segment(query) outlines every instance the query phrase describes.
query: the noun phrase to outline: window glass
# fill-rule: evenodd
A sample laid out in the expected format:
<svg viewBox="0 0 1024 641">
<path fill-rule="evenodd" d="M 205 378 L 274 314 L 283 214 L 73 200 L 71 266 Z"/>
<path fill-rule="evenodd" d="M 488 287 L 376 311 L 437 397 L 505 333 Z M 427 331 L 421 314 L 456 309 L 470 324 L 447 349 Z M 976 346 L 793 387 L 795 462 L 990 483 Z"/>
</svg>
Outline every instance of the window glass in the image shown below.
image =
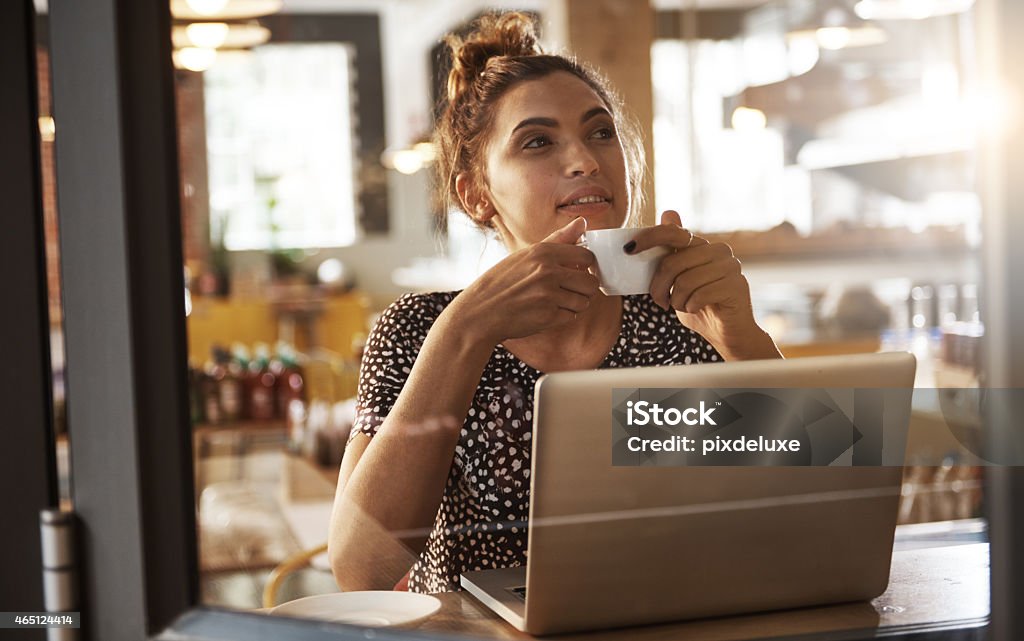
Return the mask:
<svg viewBox="0 0 1024 641">
<path fill-rule="evenodd" d="M 604 188 L 604 173 L 566 164 L 620 149 L 601 114 L 584 139 L 558 136 L 578 116 L 550 123 L 549 105 L 523 115 L 522 145 L 485 147 L 487 200 L 467 216 L 456 198 L 442 204 L 434 187 L 445 179 L 433 139 L 450 65 L 438 44 L 447 33 L 468 34 L 474 18 L 512 3 L 389 2 L 317 14 L 285 12 L 262 20 L 274 31 L 271 42 L 242 51 L 219 51 L 206 71 L 177 71 L 196 497 L 203 603 L 260 610 L 314 596 L 375 590 L 394 597 L 434 594 L 441 611 L 413 616 L 415 598 L 399 607 L 405 619 L 356 605 L 346 622 L 506 639 L 515 629 L 460 584 L 460 573 L 536 564 L 550 579 L 536 600 L 600 586 L 594 602 L 558 605 L 554 619 L 596 629 L 681 618 L 679 635 L 735 639 L 823 632 L 840 628 L 890 628 L 987 616 L 986 522 L 981 516 L 983 468 L 957 450 L 942 389 L 976 388 L 984 315 L 978 304 L 981 207 L 974 187 L 975 138 L 985 94 L 976 88 L 970 6 L 871 19 L 878 32 L 816 31 L 837 19 L 813 2 L 752 2 L 698 11 L 689 3 L 572 0 L 527 3 L 547 50 L 571 52 L 606 75 L 637 120 L 651 176 L 640 227 L 658 224 L 665 209 L 678 211 L 683 227 L 739 260 L 757 321 L 787 359 L 912 351 L 916 358 L 913 404 L 905 406 L 906 456 L 886 469 L 614 466 L 606 425 L 627 410 L 598 394 L 574 400 L 576 412 L 597 411 L 595 440 L 577 449 L 562 442 L 555 470 L 579 472 L 554 486 L 543 485 L 540 447 L 553 447 L 575 414 L 549 415 L 546 437 L 534 410 L 535 384 L 543 372 L 743 359 L 698 317 L 658 306 L 647 292 L 626 297 L 615 322 L 569 341 L 575 358 L 508 334 L 486 345 L 479 364 L 464 352 L 447 352 L 426 373 L 416 403 L 427 403 L 474 366 L 470 404 L 439 455 L 436 417 L 412 411 L 400 439 L 389 415 L 432 339 L 458 323 L 440 312 L 473 297 L 529 252 L 502 240 L 502 233 L 573 220 L 570 201 L 607 195 L 565 191 L 569 176 Z M 748 614 L 796 605 L 830 590 L 859 602 L 791 613 Z M 850 427 L 858 397 L 850 393 L 828 411 Z M 497 325 L 527 316 L 514 306 L 473 320 Z M 532 281 L 525 276 L 485 290 L 495 300 Z M 458 331 L 453 344 L 472 352 L 477 324 Z M 955 611 L 909 607 L 923 590 L 929 603 L 954 603 Z M 327 538 L 345 535 L 349 547 L 327 558 Z M 666 600 L 624 598 L 657 584 Z M 410 473 L 432 456 L 443 462 L 434 475 Z M 366 213 L 374 206 L 387 224 L 369 234 Z M 544 530 L 554 537 L 554 548 L 526 550 Z M 531 200 L 530 216 L 513 217 L 515 199 Z M 521 605 L 523 584 L 501 593 Z M 841 591 L 859 580 L 871 597 Z M 851 1 L 842 15 L 861 21 Z M 629 235 L 610 247 L 618 258 Z M 557 632 L 541 619 L 533 630 Z"/>
<path fill-rule="evenodd" d="M 212 242 L 222 242 L 228 250 L 329 247 L 348 245 L 356 239 L 356 203 L 354 195 L 353 134 L 350 53 L 344 44 L 280 44 L 263 46 L 248 52 L 222 52 L 203 78 L 206 99 Z"/>
</svg>

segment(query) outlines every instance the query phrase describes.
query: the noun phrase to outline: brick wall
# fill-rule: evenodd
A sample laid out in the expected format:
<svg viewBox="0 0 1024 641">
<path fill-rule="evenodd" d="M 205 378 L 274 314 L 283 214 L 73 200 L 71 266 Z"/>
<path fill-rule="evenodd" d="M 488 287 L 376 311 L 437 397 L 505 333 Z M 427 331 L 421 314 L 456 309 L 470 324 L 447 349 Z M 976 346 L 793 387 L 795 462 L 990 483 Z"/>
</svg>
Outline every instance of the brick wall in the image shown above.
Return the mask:
<svg viewBox="0 0 1024 641">
<path fill-rule="evenodd" d="M 46 261 L 46 269 L 50 319 L 51 325 L 60 326 L 62 317 L 61 309 L 61 286 L 59 266 L 59 246 L 54 148 L 53 141 L 41 141 L 42 189 Z M 48 52 L 41 47 L 36 50 L 39 106 L 40 117 L 52 115 L 52 103 L 50 87 L 50 73 Z"/>
<path fill-rule="evenodd" d="M 204 268 L 209 246 L 209 221 L 204 109 L 202 75 L 197 73 L 176 71 L 175 76 L 181 191 L 183 252 L 186 263 L 197 273 Z M 61 298 L 60 257 L 54 141 L 42 140 L 41 145 L 42 189 L 49 313 L 52 326 L 60 326 L 62 317 Z M 36 52 L 40 117 L 52 115 L 49 56 L 45 48 L 39 47 Z"/>
<path fill-rule="evenodd" d="M 209 203 L 204 103 L 202 74 L 183 70 L 175 70 L 176 104 L 178 131 L 179 165 L 181 187 L 183 252 L 186 263 L 196 275 L 206 267 L 209 250 Z"/>
</svg>

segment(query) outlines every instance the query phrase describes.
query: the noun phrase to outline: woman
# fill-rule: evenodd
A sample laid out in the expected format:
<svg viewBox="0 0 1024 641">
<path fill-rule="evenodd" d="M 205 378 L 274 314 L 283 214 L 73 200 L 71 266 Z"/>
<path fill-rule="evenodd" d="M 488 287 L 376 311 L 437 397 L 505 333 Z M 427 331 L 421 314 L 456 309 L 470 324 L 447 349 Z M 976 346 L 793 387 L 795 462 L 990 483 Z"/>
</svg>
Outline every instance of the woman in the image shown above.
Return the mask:
<svg viewBox="0 0 1024 641">
<path fill-rule="evenodd" d="M 453 58 L 446 105 L 437 130 L 442 198 L 458 206 L 480 226 L 495 230 L 511 254 L 461 292 L 403 296 L 384 312 L 368 342 L 361 369 L 357 423 L 342 463 L 330 534 L 330 557 L 337 581 L 343 589 L 389 589 L 407 572 L 409 590 L 428 592 L 457 590 L 460 572 L 517 565 L 525 563 L 534 382 L 543 372 L 610 367 L 633 367 L 781 356 L 771 339 L 754 321 L 747 283 L 728 245 L 709 243 L 684 229 L 677 212 L 665 211 L 658 226 L 640 229 L 622 250 L 628 254 L 663 245 L 673 251 L 661 260 L 648 295 L 607 296 L 599 292 L 592 253 L 575 243 L 586 229 L 619 228 L 639 209 L 643 179 L 639 139 L 603 78 L 574 61 L 540 52 L 529 18 L 515 13 L 481 19 L 468 39 L 448 38 Z M 392 533 L 428 532 L 427 544 L 417 558 L 403 557 Z"/>
</svg>

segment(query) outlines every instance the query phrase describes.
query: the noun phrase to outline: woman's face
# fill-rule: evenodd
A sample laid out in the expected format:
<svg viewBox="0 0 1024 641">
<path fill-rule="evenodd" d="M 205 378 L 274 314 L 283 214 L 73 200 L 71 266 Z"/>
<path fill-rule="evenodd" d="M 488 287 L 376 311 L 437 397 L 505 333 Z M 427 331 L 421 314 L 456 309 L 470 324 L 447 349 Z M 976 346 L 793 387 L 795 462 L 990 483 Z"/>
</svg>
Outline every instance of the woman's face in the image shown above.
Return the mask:
<svg viewBox="0 0 1024 641">
<path fill-rule="evenodd" d="M 485 168 L 484 189 L 473 215 L 492 220 L 510 252 L 538 242 L 580 215 L 586 218 L 588 229 L 616 228 L 622 226 L 630 207 L 625 158 L 612 117 L 603 101 L 585 82 L 568 72 L 557 72 L 516 85 L 499 100 L 492 128 L 484 150 Z"/>
</svg>

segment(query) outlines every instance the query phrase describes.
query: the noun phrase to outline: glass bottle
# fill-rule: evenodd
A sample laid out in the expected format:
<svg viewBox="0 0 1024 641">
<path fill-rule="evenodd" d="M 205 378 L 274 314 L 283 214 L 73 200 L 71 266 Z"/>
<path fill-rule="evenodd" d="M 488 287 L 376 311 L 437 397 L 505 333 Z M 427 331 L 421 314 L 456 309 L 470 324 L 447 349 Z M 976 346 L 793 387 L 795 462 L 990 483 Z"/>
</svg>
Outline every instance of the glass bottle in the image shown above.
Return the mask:
<svg viewBox="0 0 1024 641">
<path fill-rule="evenodd" d="M 276 405 L 276 389 L 277 377 L 270 369 L 269 365 L 270 361 L 268 351 L 265 345 L 257 345 L 255 349 L 255 357 L 249 365 L 247 379 L 248 405 L 251 419 L 262 421 L 274 419 L 277 414 Z"/>
</svg>

